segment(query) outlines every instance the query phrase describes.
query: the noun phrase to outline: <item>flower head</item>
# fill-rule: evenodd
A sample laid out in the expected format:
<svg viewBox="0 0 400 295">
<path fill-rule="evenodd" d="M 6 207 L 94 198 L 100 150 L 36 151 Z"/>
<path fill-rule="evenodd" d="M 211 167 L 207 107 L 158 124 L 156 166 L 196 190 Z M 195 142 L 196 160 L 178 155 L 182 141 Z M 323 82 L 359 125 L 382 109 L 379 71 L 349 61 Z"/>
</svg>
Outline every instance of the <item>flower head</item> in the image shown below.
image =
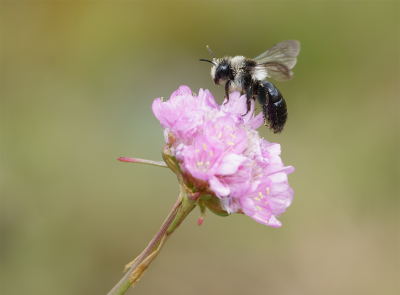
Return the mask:
<svg viewBox="0 0 400 295">
<path fill-rule="evenodd" d="M 219 107 L 209 90 L 200 90 L 198 95 L 193 94 L 189 87 L 183 85 L 173 93 L 168 101 L 157 98 L 153 103 L 152 110 L 163 128 L 169 155 L 180 169 L 176 170 L 188 191 L 192 192 L 193 201 L 202 202 L 211 210 L 218 214 L 243 213 L 264 224 L 275 227 L 282 226 L 276 217 L 285 212 L 287 207 L 291 204 L 294 192 L 288 185 L 287 175 L 295 171 L 292 166 L 285 167 L 280 157 L 280 145 L 268 142 L 260 137 L 256 129 L 262 125 L 263 121 L 262 114 L 254 116 L 254 101 L 251 101 L 251 110 L 247 112 L 246 96 L 236 92 L 230 93 L 230 100 Z"/>
</svg>

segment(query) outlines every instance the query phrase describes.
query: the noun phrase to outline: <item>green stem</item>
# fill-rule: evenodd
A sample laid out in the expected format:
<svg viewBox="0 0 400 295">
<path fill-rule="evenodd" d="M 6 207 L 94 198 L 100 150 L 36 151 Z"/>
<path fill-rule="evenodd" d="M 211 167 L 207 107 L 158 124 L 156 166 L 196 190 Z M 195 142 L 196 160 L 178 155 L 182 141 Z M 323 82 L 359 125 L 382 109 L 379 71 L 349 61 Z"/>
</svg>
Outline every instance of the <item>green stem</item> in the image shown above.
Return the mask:
<svg viewBox="0 0 400 295">
<path fill-rule="evenodd" d="M 150 243 L 138 258 L 133 265 L 121 280 L 114 287 L 107 295 L 120 295 L 125 293 L 131 285 L 134 286 L 149 265 L 158 254 L 166 239 L 175 231 L 190 212 L 194 209 L 196 205 L 192 203 L 181 193 L 176 204 L 173 208 L 159 231 Z M 138 272 L 133 281 L 131 275 Z"/>
<path fill-rule="evenodd" d="M 171 224 L 168 228 L 166 234 L 168 236 L 172 234 L 179 226 L 182 222 L 187 216 L 196 206 L 196 204 L 191 202 L 185 197 L 184 197 L 181 204 L 180 208 L 176 216 Z"/>
</svg>

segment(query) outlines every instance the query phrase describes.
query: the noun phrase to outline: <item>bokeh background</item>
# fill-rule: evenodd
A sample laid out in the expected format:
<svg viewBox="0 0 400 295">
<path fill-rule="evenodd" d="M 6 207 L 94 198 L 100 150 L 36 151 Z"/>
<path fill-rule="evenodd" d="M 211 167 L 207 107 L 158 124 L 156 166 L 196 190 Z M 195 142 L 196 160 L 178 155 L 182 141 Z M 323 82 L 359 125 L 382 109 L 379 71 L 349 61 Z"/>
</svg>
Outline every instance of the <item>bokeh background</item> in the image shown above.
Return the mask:
<svg viewBox="0 0 400 295">
<path fill-rule="evenodd" d="M 105 294 L 121 279 L 123 266 L 140 254 L 164 220 L 177 198 L 179 190 L 174 174 L 167 169 L 117 162 L 119 156 L 161 160 L 162 130 L 151 110 L 153 98 L 167 97 L 183 83 L 197 93 L 200 87 L 209 89 L 221 104 L 224 89 L 213 84 L 209 74 L 210 64 L 197 62 L 199 58 L 211 58 L 205 46 L 209 45 L 216 55 L 242 55 L 254 57 L 284 39 L 299 39 L 302 45 L 293 81 L 276 84 L 288 102 L 289 118 L 283 134 L 275 135 L 261 127 L 260 132 L 268 141 L 281 143 L 284 163 L 295 167 L 297 171 L 288 178 L 295 192 L 294 203 L 281 218 L 284 227 L 277 229 L 258 224 L 249 217 L 236 214 L 223 219 L 209 212 L 202 226 L 197 227 L 198 209 L 194 210 L 172 237 L 136 287 L 127 294 L 372 294 L 399 294 L 399 1 L 281 2 L 217 2 L 12 1 L 1 3 L 1 223 L 2 294 Z"/>
</svg>

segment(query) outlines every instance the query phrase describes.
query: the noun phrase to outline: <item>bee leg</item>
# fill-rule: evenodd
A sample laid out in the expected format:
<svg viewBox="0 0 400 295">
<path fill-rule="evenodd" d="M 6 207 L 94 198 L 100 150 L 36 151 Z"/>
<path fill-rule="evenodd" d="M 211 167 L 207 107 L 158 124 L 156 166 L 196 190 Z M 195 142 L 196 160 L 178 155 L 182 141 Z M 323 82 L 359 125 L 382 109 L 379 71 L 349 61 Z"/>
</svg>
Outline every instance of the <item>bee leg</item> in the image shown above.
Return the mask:
<svg viewBox="0 0 400 295">
<path fill-rule="evenodd" d="M 262 109 L 264 121 L 264 127 L 265 125 L 268 129 L 269 128 L 268 121 L 269 120 L 268 115 L 268 110 L 266 105 L 265 105 L 261 107 L 263 108 Z"/>
<path fill-rule="evenodd" d="M 243 115 L 241 116 L 243 116 L 247 115 L 251 108 L 251 100 L 253 95 L 252 94 L 252 89 L 250 85 L 246 90 L 246 94 L 247 100 L 246 102 L 247 106 L 247 110 L 245 114 Z"/>
<path fill-rule="evenodd" d="M 268 107 L 269 96 L 268 92 L 265 88 L 263 84 L 260 82 L 258 83 L 257 84 L 257 99 L 262 108 L 262 110 L 264 121 L 264 125 L 268 127 L 269 116 L 268 115 Z"/>
<path fill-rule="evenodd" d="M 227 80 L 226 84 L 225 85 L 225 95 L 227 100 L 224 104 L 224 105 L 228 103 L 229 101 L 229 88 L 231 80 Z"/>
</svg>

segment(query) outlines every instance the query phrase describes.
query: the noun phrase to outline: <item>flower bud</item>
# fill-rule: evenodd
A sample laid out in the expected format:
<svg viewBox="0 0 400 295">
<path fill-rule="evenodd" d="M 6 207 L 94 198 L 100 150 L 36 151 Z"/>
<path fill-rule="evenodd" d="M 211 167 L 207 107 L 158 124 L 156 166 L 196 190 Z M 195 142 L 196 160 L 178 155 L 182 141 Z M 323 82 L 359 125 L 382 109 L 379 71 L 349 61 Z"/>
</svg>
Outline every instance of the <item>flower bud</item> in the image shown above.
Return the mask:
<svg viewBox="0 0 400 295">
<path fill-rule="evenodd" d="M 176 174 L 177 174 L 179 169 L 179 165 L 173 159 L 171 155 L 171 152 L 168 144 L 165 144 L 162 151 L 162 156 L 164 161 L 171 170 Z"/>
<path fill-rule="evenodd" d="M 202 198 L 204 205 L 212 212 L 217 215 L 224 217 L 229 215 L 229 214 L 223 207 L 219 198 L 215 196 L 206 196 Z"/>
</svg>

